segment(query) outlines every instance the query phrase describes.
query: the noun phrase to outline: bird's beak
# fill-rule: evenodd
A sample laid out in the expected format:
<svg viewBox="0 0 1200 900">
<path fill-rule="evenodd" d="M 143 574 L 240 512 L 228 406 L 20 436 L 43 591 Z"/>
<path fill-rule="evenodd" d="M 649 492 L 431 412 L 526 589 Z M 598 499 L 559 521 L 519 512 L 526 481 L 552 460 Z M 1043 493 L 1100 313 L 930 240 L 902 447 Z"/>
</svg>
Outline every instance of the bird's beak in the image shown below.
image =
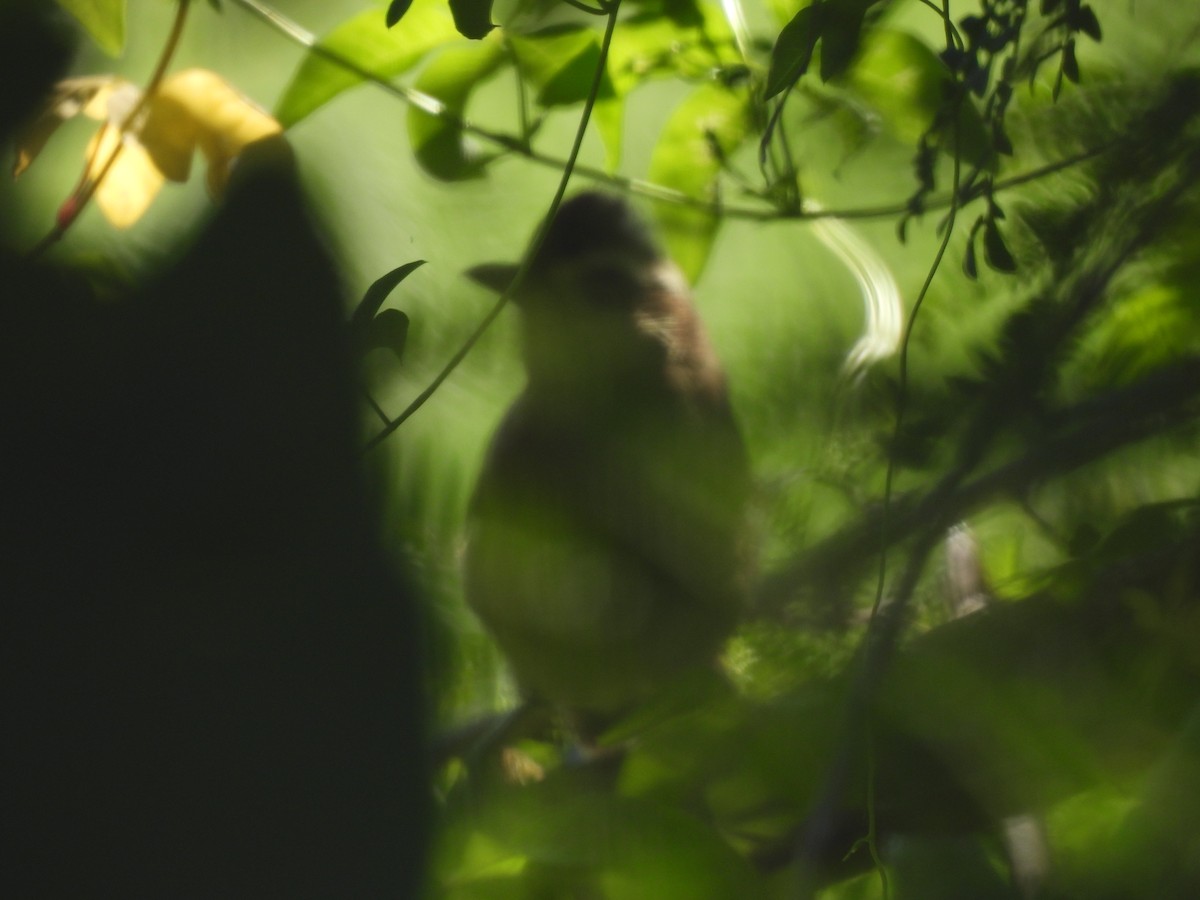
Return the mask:
<svg viewBox="0 0 1200 900">
<path fill-rule="evenodd" d="M 470 268 L 464 273 L 472 280 L 478 284 L 499 293 L 503 293 L 508 289 L 515 277 L 518 269 L 517 264 L 501 263 L 484 263 Z"/>
</svg>

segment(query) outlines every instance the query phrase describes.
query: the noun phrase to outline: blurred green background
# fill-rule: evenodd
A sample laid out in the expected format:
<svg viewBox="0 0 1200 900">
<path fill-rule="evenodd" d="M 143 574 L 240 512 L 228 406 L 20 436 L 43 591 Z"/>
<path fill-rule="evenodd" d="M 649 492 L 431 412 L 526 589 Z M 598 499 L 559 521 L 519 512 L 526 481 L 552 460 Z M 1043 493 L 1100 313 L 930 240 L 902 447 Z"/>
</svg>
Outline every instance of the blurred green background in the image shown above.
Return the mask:
<svg viewBox="0 0 1200 900">
<path fill-rule="evenodd" d="M 850 378 L 843 363 L 866 326 L 860 288 L 847 264 L 823 242 L 814 221 L 725 220 L 694 294 L 726 369 L 760 489 L 755 507 L 764 573 L 778 571 L 837 530 L 868 517 L 882 499 L 898 381 L 895 355 Z M 482 261 L 516 261 L 554 193 L 558 171 L 514 156 L 491 163 L 480 178 L 451 183 L 432 179 L 414 163 L 403 102 L 366 83 L 338 96 L 288 132 L 315 217 L 339 265 L 349 310 L 376 278 L 407 261 L 427 260 L 387 301 L 412 321 L 402 361 L 378 350 L 364 359 L 363 381 L 385 412 L 395 416 L 438 374 L 494 301 L 461 273 Z M 1124 649 L 1107 631 L 1101 642 L 1124 677 L 1111 684 L 1084 667 L 1064 677 L 1056 662 L 1067 656 L 1052 623 L 1020 619 L 994 643 L 977 635 L 981 660 L 990 645 L 1006 678 L 979 728 L 996 732 L 1000 756 L 1060 752 L 1073 776 L 1093 765 L 1046 813 L 1060 879 L 1046 896 L 1114 896 L 1134 883 L 1155 897 L 1135 855 L 1149 834 L 1128 811 L 1163 792 L 1156 779 L 1191 781 L 1195 724 L 1181 725 L 1194 696 L 1165 674 L 1196 647 L 1194 612 L 1195 569 L 1182 549 L 1156 572 L 1175 586 L 1146 599 L 1132 589 L 1119 600 L 1143 629 Z M 964 421 L 983 404 L 989 379 L 1046 361 L 1020 359 L 1013 314 L 1070 287 L 1070 272 L 1115 250 L 1140 207 L 1116 184 L 1070 169 L 1003 193 L 1006 239 L 1022 265 L 1017 274 L 964 275 L 965 232 L 977 210 L 965 211 L 931 287 L 909 348 L 908 464 L 896 473 L 896 494 L 932 485 L 954 461 Z M 487 440 L 521 383 L 514 312 L 506 311 L 426 406 L 368 457 L 394 557 L 415 579 L 426 602 L 437 721 L 447 723 L 516 701 L 492 644 L 462 602 L 459 569 L 464 512 Z M 1146 545 L 1176 550 L 1193 540 L 1200 474 L 1190 419 L 1146 442 L 1062 477 L 1052 477 L 978 508 L 969 518 L 991 595 L 1001 602 L 1039 593 L 1084 604 L 1121 563 L 1158 564 Z M 808 774 L 791 778 L 788 752 L 815 704 L 809 728 L 834 729 L 825 681 L 844 672 L 872 601 L 874 564 L 867 559 L 827 593 L 824 584 L 786 598 L 733 642 L 728 661 L 747 697 L 796 706 L 769 726 L 746 708 L 714 714 L 720 728 L 662 732 L 633 770 L 635 803 L 703 782 L 710 805 L 726 815 L 779 787 L 786 820 L 814 787 Z M 1188 185 L 1173 230 L 1153 240 L 1116 277 L 1105 305 L 1050 361 L 1055 373 L 983 454 L 996 467 L 1038 444 L 1063 409 L 1200 351 L 1200 317 L 1194 295 L 1195 199 Z M 1082 81 L 1053 102 L 1047 73 L 1015 96 L 1008 124 L 1016 153 L 1001 160 L 999 176 L 1023 173 L 1109 139 L 1167 82 L 1200 64 L 1200 11 L 1164 0 L 1095 2 L 1104 40 L 1077 45 Z M 796 90 L 784 116 L 806 198 L 833 210 L 902 205 L 914 189 L 914 90 L 877 58 L 861 61 L 846 80 Z M 53 252 L 55 259 L 134 283 L 174 260 L 213 212 L 200 178 L 167 186 L 143 221 L 117 232 L 92 209 Z M 284 93 L 306 52 L 229 0 L 219 11 L 197 2 L 172 68 L 211 68 L 269 111 Z M 93 122 L 69 121 L 19 183 L 0 183 L 3 239 L 17 248 L 35 244 L 74 185 Z M 936 845 L 899 837 L 890 849 L 903 896 L 993 896 L 971 880 L 1003 869 L 995 842 Z M 907 316 L 935 259 L 940 209 L 911 222 L 901 243 L 895 212 L 844 222 L 896 280 Z M 1092 756 L 1095 732 L 1057 711 L 1098 704 L 1116 717 L 1138 706 L 1148 684 L 1175 713 L 1131 771 Z M 174 12 L 163 0 L 130 0 L 126 53 L 112 60 L 83 38 L 71 74 L 116 73 L 141 83 L 151 69 Z M 664 122 L 691 89 L 677 78 L 642 84 L 625 99 L 622 175 L 645 179 Z M 480 836 L 504 834 L 511 809 L 496 803 L 496 820 L 478 832 L 456 816 L 443 871 L 490 871 L 452 896 L 528 896 L 486 868 L 506 853 Z M 518 93 L 504 73 L 474 92 L 466 116 L 485 127 L 512 130 Z M 881 4 L 870 27 L 894 29 L 940 47 L 942 26 L 927 6 L 915 1 Z M 279 0 L 274 7 L 319 36 L 371 6 L 342 0 Z M 914 636 L 948 622 L 939 549 L 918 584 L 911 615 Z M 800 4 L 747 4 L 753 65 L 765 69 L 774 37 Z M 946 667 L 906 670 L 900 685 L 971 684 L 970 658 L 938 657 L 935 628 L 930 657 Z M 552 111 L 534 146 L 565 157 L 579 107 Z M 641 808 L 621 811 L 634 834 L 660 827 L 682 846 L 698 834 Z M 733 752 L 717 732 L 743 726 L 751 772 L 718 772 L 714 759 Z M 1157 201 L 1148 152 L 1111 177 Z M 609 896 L 689 896 L 682 862 L 659 893 L 606 883 Z M 1179 106 L 1179 134 L 1134 134 L 1154 149 L 1187 136 L 1196 109 Z M 736 150 L 730 165 L 749 182 L 758 177 L 754 140 Z M 878 896 L 878 880 L 863 875 L 830 893 L 844 898 Z M 713 888 L 710 896 L 735 896 L 749 884 L 783 897 L 786 885 L 730 878 L 743 887 Z M 593 130 L 579 161 L 602 169 L 604 150 Z M 533 805 L 525 824 L 561 800 L 549 788 Z M 1109 187 L 1115 200 L 1108 233 L 1096 203 Z M 1123 874 L 1103 889 L 1095 869 L 1100 858 Z M 724 200 L 748 206 L 733 176 L 724 178 Z M 380 427 L 364 403 L 363 441 Z M 724 847 L 753 843 L 746 834 L 724 832 Z M 680 746 L 695 750 L 695 772 L 679 761 Z M 1180 812 L 1181 831 L 1197 821 L 1194 805 Z M 951 161 L 943 154 L 935 165 L 944 187 Z M 1043 717 L 1030 726 L 1021 716 L 1033 706 Z"/>
</svg>

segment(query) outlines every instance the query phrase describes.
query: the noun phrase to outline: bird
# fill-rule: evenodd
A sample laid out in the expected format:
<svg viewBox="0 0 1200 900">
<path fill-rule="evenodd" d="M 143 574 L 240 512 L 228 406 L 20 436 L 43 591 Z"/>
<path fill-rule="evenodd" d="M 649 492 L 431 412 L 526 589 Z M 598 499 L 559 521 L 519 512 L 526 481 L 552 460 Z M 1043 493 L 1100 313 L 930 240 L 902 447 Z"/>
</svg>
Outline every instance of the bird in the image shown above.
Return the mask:
<svg viewBox="0 0 1200 900">
<path fill-rule="evenodd" d="M 715 669 L 720 650 L 742 615 L 751 568 L 745 521 L 752 482 L 748 457 L 730 402 L 726 377 L 695 307 L 683 272 L 660 249 L 646 224 L 622 196 L 587 190 L 560 205 L 512 298 L 520 313 L 526 385 L 504 416 L 491 442 L 469 506 L 465 566 L 466 599 L 504 653 L 523 697 L 569 713 L 576 729 L 599 732 L 688 672 Z M 517 267 L 486 263 L 468 274 L 497 290 L 509 286 Z"/>
</svg>

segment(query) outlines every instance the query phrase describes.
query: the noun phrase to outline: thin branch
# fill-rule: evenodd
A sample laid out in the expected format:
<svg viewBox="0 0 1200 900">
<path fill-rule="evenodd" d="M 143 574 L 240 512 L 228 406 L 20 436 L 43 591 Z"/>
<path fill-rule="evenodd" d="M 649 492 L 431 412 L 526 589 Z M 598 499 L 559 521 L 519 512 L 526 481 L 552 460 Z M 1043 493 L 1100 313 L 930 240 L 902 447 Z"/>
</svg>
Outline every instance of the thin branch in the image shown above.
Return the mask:
<svg viewBox="0 0 1200 900">
<path fill-rule="evenodd" d="M 567 161 L 562 158 L 536 150 L 520 137 L 483 128 L 448 109 L 435 97 L 383 78 L 344 56 L 321 45 L 318 38 L 287 17 L 256 0 L 234 0 L 237 4 L 292 41 L 303 46 L 316 56 L 344 69 L 408 104 L 413 105 L 477 138 L 534 163 L 561 171 Z M 658 184 L 607 172 L 601 169 L 578 163 L 573 167 L 577 175 L 653 201 L 697 209 L 715 215 L 750 221 L 810 221 L 827 218 L 862 220 L 891 218 L 909 211 L 906 201 L 862 207 L 782 210 L 774 207 L 717 203 L 697 198 Z M 1000 191 L 1036 180 L 1087 161 L 1110 149 L 1110 144 L 1100 148 L 1088 150 L 1048 165 L 996 181 L 992 190 Z M 931 197 L 924 202 L 926 211 L 947 208 L 956 202 L 953 196 Z M 973 192 L 957 201 L 961 207 L 977 199 L 983 192 Z"/>
<path fill-rule="evenodd" d="M 116 162 L 124 147 L 123 137 L 131 128 L 160 87 L 176 51 L 186 23 L 190 0 L 178 0 L 178 6 L 171 28 L 150 78 L 137 101 L 118 126 L 118 139 L 111 153 L 93 178 L 88 175 L 94 161 L 94 156 L 87 160 L 76 188 L 60 208 L 55 225 L 27 254 L 30 259 L 36 258 L 61 239 L 78 218 Z M 106 122 L 99 133 L 112 126 Z M 95 152 L 99 152 L 100 143 L 97 139 Z"/>
<path fill-rule="evenodd" d="M 1001 497 L 1024 497 L 1031 488 L 1053 477 L 1064 475 L 1097 461 L 1115 451 L 1169 431 L 1193 426 L 1200 417 L 1200 356 L 1163 369 L 1134 384 L 1105 393 L 1065 409 L 1054 416 L 1057 426 L 1036 446 L 1023 455 L 947 492 L 939 485 L 924 491 L 916 491 L 893 501 L 887 538 L 890 545 L 898 543 L 930 519 L 951 522 L 968 517 L 973 511 Z M 881 512 L 872 512 L 808 549 L 785 569 L 764 581 L 756 604 L 765 615 L 796 593 L 803 584 L 821 583 L 833 571 L 852 572 L 878 550 Z"/>
<path fill-rule="evenodd" d="M 608 16 L 600 50 L 600 54 L 571 149 L 549 210 L 524 256 L 513 280 L 462 346 L 431 382 L 409 405 L 406 409 L 366 443 L 364 452 L 374 448 L 393 433 L 425 403 L 466 357 L 506 306 L 511 295 L 521 284 L 541 245 L 568 186 L 605 73 L 605 66 L 618 15 L 621 0 L 616 0 L 608 6 Z"/>
<path fill-rule="evenodd" d="M 370 391 L 364 386 L 361 390 L 364 400 L 385 426 L 389 424 L 390 420 L 383 409 L 374 398 Z"/>
</svg>

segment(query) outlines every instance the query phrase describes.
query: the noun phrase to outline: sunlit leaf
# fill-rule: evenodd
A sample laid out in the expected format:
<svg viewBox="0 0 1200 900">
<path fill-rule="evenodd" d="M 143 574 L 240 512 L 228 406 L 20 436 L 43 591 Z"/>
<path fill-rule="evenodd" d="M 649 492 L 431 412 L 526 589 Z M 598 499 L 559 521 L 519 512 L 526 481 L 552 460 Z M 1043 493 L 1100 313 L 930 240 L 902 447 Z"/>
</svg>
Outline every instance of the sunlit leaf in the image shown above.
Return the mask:
<svg viewBox="0 0 1200 900">
<path fill-rule="evenodd" d="M 99 47 L 111 56 L 119 56 L 123 50 L 125 42 L 125 32 L 126 4 L 125 0 L 56 0 L 59 4 L 76 18 Z"/>
<path fill-rule="evenodd" d="M 732 90 L 715 82 L 699 87 L 676 109 L 668 120 L 653 151 L 648 174 L 655 183 L 676 189 L 692 197 L 709 202 L 716 201 L 717 180 L 723 161 L 717 149 L 726 157 L 746 139 L 752 126 L 751 104 L 745 92 Z M 655 210 L 669 250 L 690 280 L 694 281 L 703 269 L 719 224 L 718 218 L 702 210 L 662 204 Z"/>
<path fill-rule="evenodd" d="M 1098 323 L 1090 339 L 1085 359 L 1087 374 L 1101 383 L 1128 383 L 1175 361 L 1200 352 L 1200 319 L 1189 279 L 1178 283 L 1148 284 L 1116 304 L 1111 314 Z"/>
<path fill-rule="evenodd" d="M 102 180 L 96 193 L 96 201 L 108 220 L 117 227 L 128 227 L 140 218 L 166 179 L 181 182 L 189 178 L 193 155 L 198 148 L 208 162 L 207 183 L 212 196 L 222 196 L 237 159 L 249 145 L 282 133 L 278 123 L 214 72 L 190 68 L 167 77 L 145 105 L 139 87 L 112 75 L 64 81 L 57 85 L 45 109 L 19 139 L 14 175 L 25 170 L 63 120 L 80 113 L 105 123 L 92 140 L 87 151 L 87 180 Z"/>
<path fill-rule="evenodd" d="M 518 58 L 521 75 L 538 89 L 537 102 L 544 107 L 571 105 L 583 102 L 588 97 L 600 59 L 600 40 L 596 32 L 586 28 L 570 26 L 522 36 L 512 35 L 509 41 Z M 593 112 L 594 121 L 605 147 L 606 163 L 610 171 L 616 169 L 620 159 L 622 131 L 621 103 L 606 70 L 602 75 Z"/>
<path fill-rule="evenodd" d="M 901 140 L 915 144 L 932 124 L 945 98 L 952 76 L 942 60 L 922 41 L 906 33 L 888 29 L 874 29 L 864 39 L 859 54 L 847 76 L 849 85 L 879 112 L 888 128 Z M 960 108 L 957 127 L 947 127 L 946 149 L 953 152 L 956 134 L 965 160 L 971 164 L 986 165 L 992 154 L 978 109 L 965 99 Z"/>
<path fill-rule="evenodd" d="M 188 69 L 168 77 L 151 100 L 149 114 L 138 134 L 141 141 L 166 175 L 172 178 L 179 170 L 186 178 L 186 166 L 180 162 L 189 155 L 191 146 L 198 148 L 206 158 L 208 165 L 206 180 L 210 193 L 219 197 L 224 193 L 235 161 L 247 146 L 283 131 L 278 122 L 215 73 L 204 69 Z"/>
<path fill-rule="evenodd" d="M 599 41 L 594 30 L 581 26 L 567 26 L 544 30 L 527 35 L 513 35 L 509 41 L 518 58 L 522 76 L 539 90 L 537 101 L 544 106 L 572 104 L 584 100 L 588 94 L 599 53 Z"/>
<path fill-rule="evenodd" d="M 154 163 L 146 149 L 140 142 L 127 135 L 121 152 L 109 168 L 95 195 L 96 203 L 108 222 L 118 228 L 129 228 L 140 219 L 157 195 L 165 179 L 161 171 Z M 89 176 L 95 178 L 115 149 L 117 142 L 117 128 L 109 126 L 99 131 L 88 145 L 87 153 L 93 164 L 89 168 Z"/>
<path fill-rule="evenodd" d="M 714 68 L 739 64 L 742 60 L 724 12 L 717 3 L 703 2 L 691 7 L 692 13 L 684 22 L 673 21 L 669 16 L 650 11 L 638 12 L 623 21 L 614 34 L 609 53 L 609 72 L 617 93 L 623 96 L 649 78 L 673 76 L 692 79 L 706 75 Z"/>
<path fill-rule="evenodd" d="M 453 20 L 443 0 L 414 0 L 397 27 L 389 29 L 382 9 L 373 9 L 347 20 L 320 41 L 317 47 L 353 62 L 360 71 L 356 72 L 323 57 L 315 49 L 307 55 L 277 105 L 276 116 L 285 127 L 294 125 L 343 91 L 363 82 L 363 71 L 384 79 L 396 76 L 412 68 L 431 50 L 458 37 Z"/>
<path fill-rule="evenodd" d="M 861 53 L 849 76 L 851 86 L 881 112 L 893 132 L 904 141 L 915 142 L 930 126 L 952 79 L 951 73 L 933 51 L 920 40 L 903 32 L 880 29 L 873 32 L 864 43 Z"/>
<path fill-rule="evenodd" d="M 762 896 L 763 886 L 754 870 L 709 828 L 679 810 L 596 791 L 539 785 L 502 796 L 502 801 L 472 812 L 470 817 L 451 824 L 435 867 L 435 876 L 443 885 L 465 891 L 451 895 L 487 897 L 531 896 L 533 884 L 540 884 L 546 896 L 579 896 L 581 886 L 598 886 L 597 897 L 653 897 L 659 900 L 707 900 Z"/>
<path fill-rule="evenodd" d="M 457 122 L 433 114 L 415 106 L 409 106 L 407 118 L 409 139 L 418 163 L 431 175 L 442 180 L 458 180 L 477 176 L 490 157 L 484 155 Z M 461 116 L 472 91 L 505 61 L 506 56 L 500 41 L 490 40 L 474 45 L 446 49 L 423 70 L 415 85 L 416 89 L 440 102 L 446 111 L 455 116 Z"/>
</svg>

